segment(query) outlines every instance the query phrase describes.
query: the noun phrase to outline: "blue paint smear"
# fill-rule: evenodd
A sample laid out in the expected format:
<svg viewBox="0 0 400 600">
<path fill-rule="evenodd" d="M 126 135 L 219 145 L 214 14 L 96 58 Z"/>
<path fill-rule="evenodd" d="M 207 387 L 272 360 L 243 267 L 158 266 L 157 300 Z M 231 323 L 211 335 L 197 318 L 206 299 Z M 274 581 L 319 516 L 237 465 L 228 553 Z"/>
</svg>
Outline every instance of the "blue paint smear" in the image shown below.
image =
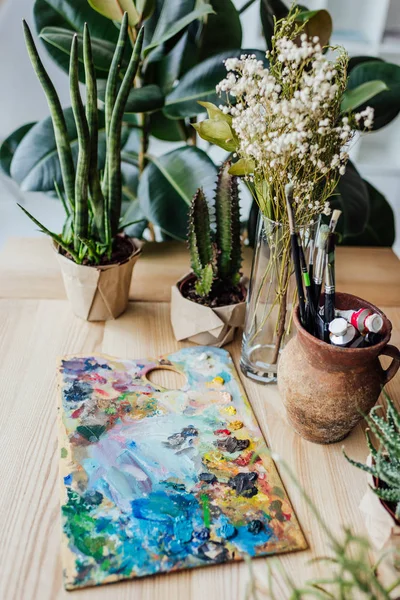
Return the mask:
<svg viewBox="0 0 400 600">
<path fill-rule="evenodd" d="M 72 474 L 68 474 L 70 475 L 64 477 L 64 484 L 67 485 L 71 485 L 72 481 Z"/>
</svg>

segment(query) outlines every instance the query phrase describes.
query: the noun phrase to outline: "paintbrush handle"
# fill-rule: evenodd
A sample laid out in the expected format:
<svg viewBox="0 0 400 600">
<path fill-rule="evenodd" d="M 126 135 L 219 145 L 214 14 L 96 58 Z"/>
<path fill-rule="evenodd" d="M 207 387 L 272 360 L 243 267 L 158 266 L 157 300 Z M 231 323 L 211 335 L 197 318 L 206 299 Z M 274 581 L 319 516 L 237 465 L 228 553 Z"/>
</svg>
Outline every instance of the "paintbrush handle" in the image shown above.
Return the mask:
<svg viewBox="0 0 400 600">
<path fill-rule="evenodd" d="M 303 326 L 305 326 L 305 300 L 302 280 L 300 264 L 299 247 L 298 243 L 297 234 L 293 233 L 291 236 L 291 248 L 297 287 L 298 293 L 299 308 L 300 314 L 300 319 Z"/>
</svg>

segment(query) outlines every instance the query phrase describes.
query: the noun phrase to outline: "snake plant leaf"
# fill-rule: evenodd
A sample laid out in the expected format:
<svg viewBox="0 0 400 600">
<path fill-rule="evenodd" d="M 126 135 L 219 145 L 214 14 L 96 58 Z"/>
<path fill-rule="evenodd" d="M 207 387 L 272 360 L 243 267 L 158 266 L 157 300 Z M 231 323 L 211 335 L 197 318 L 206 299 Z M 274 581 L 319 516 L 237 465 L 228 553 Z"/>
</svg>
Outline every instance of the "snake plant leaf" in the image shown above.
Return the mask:
<svg viewBox="0 0 400 600">
<path fill-rule="evenodd" d="M 179 119 L 195 116 L 205 111 L 198 101 L 209 102 L 218 105 L 221 101 L 215 90 L 216 86 L 227 74 L 223 61 L 230 57 L 239 57 L 243 54 L 255 54 L 257 58 L 267 64 L 267 61 L 263 52 L 251 49 L 230 50 L 211 57 L 196 66 L 185 74 L 174 89 L 167 95 L 165 103 L 164 112 L 166 116 L 172 119 Z"/>
<path fill-rule="evenodd" d="M 10 169 L 12 160 L 15 152 L 18 146 L 22 140 L 31 128 L 37 123 L 32 122 L 22 126 L 16 130 L 3 141 L 0 147 L 0 170 L 8 176 L 11 176 Z M 172 121 L 167 121 L 170 123 Z"/>
<path fill-rule="evenodd" d="M 378 80 L 386 84 L 388 89 L 379 93 L 365 103 L 358 107 L 360 111 L 367 105 L 374 109 L 374 117 L 373 130 L 379 129 L 391 122 L 400 112 L 400 66 L 395 64 L 379 61 L 374 61 L 364 62 L 355 67 L 350 73 L 348 81 L 348 90 L 352 90 L 367 82 Z"/>
<path fill-rule="evenodd" d="M 34 7 L 34 17 L 36 29 L 39 34 L 46 28 L 58 28 L 62 30 L 71 31 L 71 40 L 73 33 L 83 34 L 84 24 L 88 23 L 91 33 L 92 39 L 99 40 L 115 45 L 118 38 L 118 31 L 113 22 L 101 15 L 90 7 L 86 0 L 35 0 Z M 69 53 L 43 40 L 47 50 L 58 66 L 68 73 L 69 65 Z M 96 70 L 97 78 L 107 78 L 107 72 L 101 69 Z M 83 65 L 80 63 L 79 77 L 81 82 L 84 82 L 84 72 Z M 94 57 L 95 63 L 97 62 L 96 56 Z"/>
<path fill-rule="evenodd" d="M 341 107 L 341 112 L 345 113 L 353 111 L 368 102 L 377 95 L 384 91 L 390 90 L 383 81 L 377 80 L 372 80 L 364 83 L 355 88 L 346 90 L 342 96 Z"/>
<path fill-rule="evenodd" d="M 159 157 L 150 157 L 150 162 L 146 167 L 140 179 L 138 193 L 143 212 L 149 220 L 174 239 L 185 240 L 187 232 L 188 212 L 193 195 L 199 187 L 203 187 L 205 195 L 212 198 L 217 170 L 213 162 L 205 152 L 196 147 L 190 146 L 183 146 Z"/>
<path fill-rule="evenodd" d="M 164 96 L 160 87 L 154 84 L 150 84 L 139 88 L 132 88 L 129 94 L 125 111 L 125 117 L 128 113 L 133 113 L 150 112 L 158 110 L 162 108 L 164 104 Z M 100 105 L 104 106 L 105 99 L 106 83 L 104 80 L 98 80 L 98 96 L 100 101 Z M 131 122 L 134 119 L 130 119 Z"/>
<path fill-rule="evenodd" d="M 121 22 L 125 12 L 128 14 L 129 24 L 133 28 L 140 20 L 140 15 L 133 0 L 87 0 L 91 7 L 102 15 L 115 22 Z"/>
<path fill-rule="evenodd" d="M 352 246 L 371 246 L 392 247 L 395 240 L 395 222 L 394 213 L 392 208 L 384 196 L 373 186 L 369 182 L 364 181 L 367 191 L 369 199 L 369 211 L 367 221 L 363 232 L 357 235 L 346 235 L 344 238 L 344 244 Z"/>
<path fill-rule="evenodd" d="M 91 39 L 93 58 L 94 64 L 97 72 L 102 71 L 102 77 L 106 77 L 110 68 L 115 48 L 115 44 L 109 41 L 92 37 Z M 40 38 L 51 45 L 63 52 L 69 57 L 72 39 L 75 34 L 72 30 L 56 27 L 44 27 L 40 33 Z M 78 33 L 79 49 L 79 61 L 83 63 L 83 54 L 82 50 L 83 44 L 83 37 L 81 33 Z M 124 56 L 121 62 L 125 68 L 128 62 Z"/>
<path fill-rule="evenodd" d="M 174 23 L 165 31 L 160 35 L 156 28 L 152 41 L 144 49 L 143 53 L 145 57 L 148 55 L 151 50 L 157 47 L 176 35 L 194 21 L 198 19 L 201 19 L 207 15 L 215 13 L 209 4 L 202 4 L 199 8 L 192 11 L 184 16 Z"/>
<path fill-rule="evenodd" d="M 209 119 L 193 124 L 193 126 L 199 134 L 201 138 L 230 152 L 235 151 L 238 145 L 237 139 L 228 123 L 220 120 L 207 120 Z"/>
<path fill-rule="evenodd" d="M 232 0 L 210 0 L 210 3 L 215 12 L 207 17 L 201 27 L 200 38 L 200 50 L 198 58 L 199 61 L 205 60 L 211 56 L 222 52 L 228 50 L 240 48 L 242 43 L 242 28 L 239 14 Z"/>
</svg>

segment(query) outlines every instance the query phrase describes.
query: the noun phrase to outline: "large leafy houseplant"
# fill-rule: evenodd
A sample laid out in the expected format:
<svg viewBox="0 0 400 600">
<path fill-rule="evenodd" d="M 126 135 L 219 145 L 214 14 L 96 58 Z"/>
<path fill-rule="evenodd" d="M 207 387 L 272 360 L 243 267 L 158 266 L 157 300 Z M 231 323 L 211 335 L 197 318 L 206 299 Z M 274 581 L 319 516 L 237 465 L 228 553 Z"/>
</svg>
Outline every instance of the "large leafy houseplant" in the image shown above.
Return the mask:
<svg viewBox="0 0 400 600">
<path fill-rule="evenodd" d="M 127 230 L 131 235 L 140 236 L 150 223 L 159 226 L 161 239 L 185 239 L 188 213 L 192 195 L 202 185 L 206 193 L 211 193 L 217 169 L 206 153 L 195 146 L 195 132 L 189 122 L 205 109 L 197 103 L 197 99 L 216 99 L 215 86 L 223 72 L 223 59 L 232 54 L 240 55 L 242 33 L 239 13 L 230 0 L 164 2 L 160 0 L 118 2 L 106 0 L 36 0 L 34 7 L 36 29 L 52 58 L 64 71 L 68 70 L 72 37 L 76 34 L 81 43 L 85 21 L 92 31 L 93 59 L 100 103 L 98 168 L 103 172 L 105 165 L 105 129 L 109 116 L 105 105 L 106 80 L 110 70 L 122 14 L 118 7 L 127 8 L 129 15 L 129 35 L 132 42 L 143 24 L 145 29 L 142 53 L 134 83 L 129 94 L 123 118 L 122 155 L 123 206 L 126 211 L 124 221 L 139 221 Z M 6 173 L 14 178 L 23 190 L 55 193 L 54 181 L 62 191 L 63 184 L 51 122 L 45 120 L 25 126 L 10 135 L 0 150 L 0 163 Z M 74 159 L 76 162 L 77 136 L 71 110 L 66 108 L 64 114 Z M 175 149 L 155 158 L 148 146 L 153 139 L 177 145 Z M 121 57 L 121 76 L 127 68 L 129 52 L 128 46 Z M 79 54 L 79 80 L 84 82 L 83 57 Z"/>
</svg>

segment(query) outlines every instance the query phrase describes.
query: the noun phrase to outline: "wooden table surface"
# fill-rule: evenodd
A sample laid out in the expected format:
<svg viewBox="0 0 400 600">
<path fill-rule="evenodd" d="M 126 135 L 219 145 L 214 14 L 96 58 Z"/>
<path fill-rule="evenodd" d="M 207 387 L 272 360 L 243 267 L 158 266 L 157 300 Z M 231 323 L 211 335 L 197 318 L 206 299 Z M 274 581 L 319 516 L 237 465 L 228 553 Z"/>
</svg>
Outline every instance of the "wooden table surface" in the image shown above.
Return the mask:
<svg viewBox="0 0 400 600">
<path fill-rule="evenodd" d="M 62 354 L 102 352 L 121 357 L 137 358 L 173 352 L 183 346 L 173 338 L 169 317 L 170 286 L 189 268 L 187 254 L 182 244 L 148 244 L 134 271 L 129 308 L 120 319 L 104 323 L 87 323 L 74 317 L 67 302 L 54 255 L 46 239 L 9 239 L 0 255 L 0 597 L 6 600 L 54 600 L 68 597 L 63 588 L 60 555 L 60 533 L 55 378 L 55 359 Z M 367 486 L 364 474 L 350 466 L 342 456 L 342 443 L 324 447 L 306 442 L 295 434 L 285 421 L 284 410 L 275 385 L 261 386 L 248 380 L 239 373 L 269 446 L 288 462 L 334 532 L 338 532 L 343 525 L 350 525 L 356 533 L 366 533 L 358 506 Z M 203 600 L 243 599 L 249 572 L 244 562 L 149 578 L 72 592 L 74 598 L 85 600 Z M 388 249 L 339 248 L 337 259 L 337 288 L 363 297 L 379 305 L 393 322 L 392 343 L 400 345 L 400 265 L 394 254 Z M 297 583 L 322 574 L 321 566 L 309 563 L 310 559 L 329 551 L 326 537 L 295 486 L 281 469 L 281 476 L 310 546 L 309 550 L 281 556 L 277 559 Z M 358 425 L 344 442 L 347 452 L 356 460 L 364 460 L 367 454 L 362 427 Z M 400 374 L 387 387 L 395 401 L 400 402 Z M 240 337 L 227 347 L 238 367 L 240 357 Z M 255 575 L 265 579 L 266 567 L 265 558 L 253 561 Z M 277 598 L 284 600 L 287 596 L 282 576 L 278 576 Z M 249 270 L 250 252 L 246 252 L 245 271 Z"/>
</svg>

